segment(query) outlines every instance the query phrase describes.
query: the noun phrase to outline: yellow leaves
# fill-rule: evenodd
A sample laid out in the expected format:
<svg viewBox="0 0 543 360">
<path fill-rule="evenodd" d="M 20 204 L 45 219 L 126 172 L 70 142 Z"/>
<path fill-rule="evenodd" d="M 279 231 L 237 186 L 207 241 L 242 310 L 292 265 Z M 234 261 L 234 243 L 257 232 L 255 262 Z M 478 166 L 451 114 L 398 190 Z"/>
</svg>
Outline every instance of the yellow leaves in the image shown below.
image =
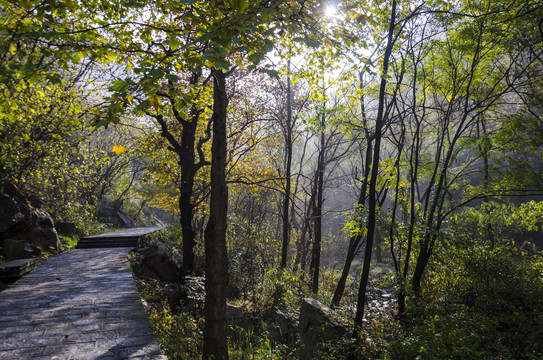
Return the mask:
<svg viewBox="0 0 543 360">
<path fill-rule="evenodd" d="M 366 22 L 366 17 L 364 14 L 360 14 L 355 11 L 351 9 L 348 9 L 346 13 L 347 18 L 355 22 L 362 24 L 365 22 Z"/>
<path fill-rule="evenodd" d="M 128 149 L 120 145 L 115 145 L 114 147 L 113 145 L 112 152 L 113 152 L 117 155 L 120 155 L 128 151 Z"/>
<path fill-rule="evenodd" d="M 12 44 L 11 42 L 9 51 L 11 55 L 15 55 L 17 51 L 16 45 L 13 42 Z"/>
<path fill-rule="evenodd" d="M 148 99 L 150 106 L 154 108 L 157 112 L 158 111 L 160 106 L 161 106 L 161 101 L 160 97 L 156 94 L 152 94 L 154 95 L 150 95 Z"/>
</svg>

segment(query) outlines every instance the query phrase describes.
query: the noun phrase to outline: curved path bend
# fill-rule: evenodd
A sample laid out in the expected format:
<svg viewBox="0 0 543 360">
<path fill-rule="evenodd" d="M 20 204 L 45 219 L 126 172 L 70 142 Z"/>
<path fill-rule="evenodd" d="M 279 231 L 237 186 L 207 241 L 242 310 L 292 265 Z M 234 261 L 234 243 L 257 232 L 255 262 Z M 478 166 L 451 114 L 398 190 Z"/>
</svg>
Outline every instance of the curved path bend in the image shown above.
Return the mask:
<svg viewBox="0 0 543 360">
<path fill-rule="evenodd" d="M 49 259 L 0 294 L 0 359 L 56 359 L 60 360 L 77 359 L 167 359 L 162 356 L 151 332 L 146 313 L 137 291 L 127 259 L 128 248 L 78 249 L 64 253 Z"/>
</svg>

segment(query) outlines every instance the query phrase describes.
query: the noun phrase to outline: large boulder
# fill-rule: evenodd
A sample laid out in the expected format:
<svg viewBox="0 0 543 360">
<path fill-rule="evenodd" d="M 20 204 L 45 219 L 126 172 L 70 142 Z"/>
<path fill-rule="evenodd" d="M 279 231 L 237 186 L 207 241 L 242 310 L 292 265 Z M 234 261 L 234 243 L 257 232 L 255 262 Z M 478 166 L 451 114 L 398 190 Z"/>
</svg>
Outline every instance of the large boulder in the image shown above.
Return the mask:
<svg viewBox="0 0 543 360">
<path fill-rule="evenodd" d="M 61 244 L 54 226 L 54 222 L 49 213 L 42 209 L 31 206 L 27 198 L 10 182 L 5 181 L 0 184 L 0 245 L 3 249 L 4 255 L 8 260 L 16 259 L 28 255 L 23 255 L 24 251 L 31 249 L 30 253 L 37 253 L 29 244 L 44 250 L 49 249 L 60 251 Z"/>
<path fill-rule="evenodd" d="M 228 336 L 245 345 L 251 334 L 258 336 L 265 335 L 271 344 L 294 345 L 297 339 L 297 329 L 292 319 L 279 310 L 271 309 L 263 311 L 252 310 L 244 306 L 227 303 L 226 308 L 226 319 L 228 332 Z"/>
<path fill-rule="evenodd" d="M 302 303 L 299 320 L 299 332 L 301 343 L 299 354 L 299 360 L 319 359 L 318 352 L 322 349 L 320 345 L 324 343 L 341 339 L 347 335 L 347 330 L 331 318 L 331 310 L 315 299 L 305 298 Z"/>
<path fill-rule="evenodd" d="M 5 257 L 9 260 L 24 259 L 35 257 L 39 257 L 41 254 L 41 250 L 36 246 L 32 244 L 27 243 L 23 241 L 10 239 L 4 239 L 2 245 L 3 253 Z"/>
<path fill-rule="evenodd" d="M 30 206 L 27 199 L 25 197 L 18 189 L 15 185 L 7 181 L 0 182 L 0 234 L 3 233 L 11 227 L 24 220 L 30 214 Z"/>
<path fill-rule="evenodd" d="M 57 251 L 60 251 L 60 241 L 57 233 L 55 229 L 53 220 L 48 212 L 42 209 L 30 208 L 30 211 L 27 217 L 23 220 L 18 222 L 3 233 L 3 238 L 22 241 L 26 243 L 33 244 L 44 249 L 52 248 Z"/>
<path fill-rule="evenodd" d="M 61 235 L 68 236 L 72 236 L 76 234 L 76 227 L 75 223 L 71 222 L 58 222 L 56 223 L 55 224 L 55 228 L 58 234 Z"/>
<path fill-rule="evenodd" d="M 139 277 L 157 279 L 165 282 L 180 283 L 183 281 L 182 258 L 178 251 L 170 245 L 160 241 L 157 241 L 140 250 L 135 258 L 132 262 L 132 268 L 135 275 Z"/>
<path fill-rule="evenodd" d="M 264 312 L 263 317 L 262 326 L 264 331 L 268 334 L 270 340 L 274 343 L 288 344 L 289 345 L 295 343 L 297 338 L 297 329 L 292 318 L 291 318 L 281 311 L 276 309 Z"/>
<path fill-rule="evenodd" d="M 246 335 L 252 333 L 255 329 L 255 320 L 252 313 L 243 307 L 229 303 L 226 303 L 226 320 L 227 324 L 228 336 L 233 338 L 237 338 L 238 341 L 245 341 L 249 337 Z"/>
</svg>

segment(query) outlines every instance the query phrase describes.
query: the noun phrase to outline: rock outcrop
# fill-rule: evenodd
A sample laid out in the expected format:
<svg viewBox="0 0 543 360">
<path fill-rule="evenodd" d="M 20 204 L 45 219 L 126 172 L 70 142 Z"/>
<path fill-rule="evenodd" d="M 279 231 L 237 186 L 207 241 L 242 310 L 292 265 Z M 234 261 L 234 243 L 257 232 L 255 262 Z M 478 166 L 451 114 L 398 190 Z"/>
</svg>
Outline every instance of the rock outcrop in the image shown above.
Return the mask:
<svg viewBox="0 0 543 360">
<path fill-rule="evenodd" d="M 43 249 L 53 248 L 58 251 L 60 251 L 60 243 L 57 232 L 54 227 L 54 223 L 49 213 L 42 209 L 30 208 L 30 213 L 24 220 L 19 222 L 11 227 L 6 231 L 3 234 L 4 239 L 9 239 L 23 241 L 40 247 Z"/>
<path fill-rule="evenodd" d="M 258 336 L 265 334 L 269 341 L 273 344 L 294 345 L 297 338 L 297 330 L 293 320 L 277 309 L 263 311 L 251 310 L 243 306 L 235 305 L 231 303 L 227 303 L 226 319 L 228 332 L 229 337 L 243 343 L 247 340 L 248 334 L 254 334 Z"/>
<path fill-rule="evenodd" d="M 10 182 L 5 181 L 0 184 L 0 235 L 13 226 L 22 221 L 30 214 L 30 206 L 27 199 L 20 192 L 16 186 Z"/>
<path fill-rule="evenodd" d="M 256 323 L 252 313 L 248 311 L 241 306 L 238 306 L 227 302 L 226 307 L 226 314 L 227 328 L 229 332 L 229 336 L 237 336 L 236 332 L 239 332 L 239 329 L 242 329 L 247 332 L 254 331 Z"/>
<path fill-rule="evenodd" d="M 314 299 L 306 298 L 302 302 L 299 320 L 299 334 L 301 342 L 299 353 L 299 360 L 319 359 L 320 344 L 344 338 L 347 334 L 346 329 L 333 320 L 330 315 L 330 309 Z"/>
<path fill-rule="evenodd" d="M 35 245 L 18 240 L 8 239 L 3 239 L 2 245 L 3 251 L 7 259 L 11 260 L 18 259 L 23 259 L 35 257 L 39 257 L 41 254 L 41 249 Z"/>
<path fill-rule="evenodd" d="M 290 345 L 295 343 L 297 339 L 297 328 L 295 325 L 295 321 L 280 310 L 275 309 L 264 313 L 262 324 L 263 329 L 268 335 L 272 342 Z"/>
<path fill-rule="evenodd" d="M 76 234 L 77 232 L 76 226 L 74 222 L 56 222 L 55 225 L 56 230 L 59 235 L 72 236 Z"/>
<path fill-rule="evenodd" d="M 42 209 L 36 208 L 29 204 L 29 200 L 10 182 L 5 181 L 0 184 L 0 246 L 3 250 L 4 256 L 9 260 L 33 256 L 39 253 L 35 248 L 39 248 L 43 250 L 51 248 L 59 252 L 61 244 L 54 226 L 54 222 L 49 213 Z M 36 200 L 32 202 L 36 205 Z"/>
<path fill-rule="evenodd" d="M 139 277 L 157 279 L 165 282 L 176 283 L 180 283 L 183 281 L 182 258 L 178 251 L 170 245 L 160 241 L 157 241 L 138 251 L 136 258 L 132 262 L 132 268 L 135 275 Z"/>
</svg>

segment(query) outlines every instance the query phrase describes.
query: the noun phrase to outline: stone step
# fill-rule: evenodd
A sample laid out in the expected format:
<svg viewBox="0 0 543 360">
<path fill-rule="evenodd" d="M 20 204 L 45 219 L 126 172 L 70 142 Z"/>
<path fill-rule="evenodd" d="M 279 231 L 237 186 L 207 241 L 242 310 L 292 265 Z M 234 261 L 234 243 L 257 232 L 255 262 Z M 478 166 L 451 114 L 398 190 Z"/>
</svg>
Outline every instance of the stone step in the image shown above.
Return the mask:
<svg viewBox="0 0 543 360">
<path fill-rule="evenodd" d="M 0 279 L 16 279 L 26 274 L 32 270 L 35 266 L 39 264 L 40 260 L 35 258 L 30 258 L 26 259 L 20 259 L 11 261 L 0 265 Z"/>
<path fill-rule="evenodd" d="M 78 242 L 76 248 L 102 248 L 125 247 L 137 247 L 139 236 L 133 236 L 131 237 L 105 237 L 95 238 L 91 237 L 87 238 L 81 238 Z"/>
<path fill-rule="evenodd" d="M 89 248 L 105 248 L 128 247 L 137 247 L 138 240 L 145 235 L 156 231 L 160 229 L 160 227 L 144 227 L 140 228 L 132 228 L 104 234 L 81 238 L 78 242 L 76 248 L 80 249 Z"/>
</svg>

